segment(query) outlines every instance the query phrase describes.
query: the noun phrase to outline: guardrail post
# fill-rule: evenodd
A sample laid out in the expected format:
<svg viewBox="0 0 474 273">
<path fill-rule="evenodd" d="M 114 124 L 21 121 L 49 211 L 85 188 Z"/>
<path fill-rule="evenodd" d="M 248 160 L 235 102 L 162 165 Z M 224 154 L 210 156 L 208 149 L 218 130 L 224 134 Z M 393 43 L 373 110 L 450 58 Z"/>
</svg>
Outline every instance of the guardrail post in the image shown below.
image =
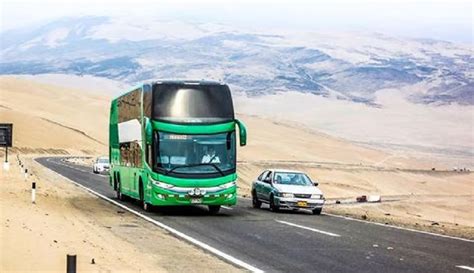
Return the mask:
<svg viewBox="0 0 474 273">
<path fill-rule="evenodd" d="M 25 182 L 27 181 L 28 173 L 28 169 L 25 168 L 24 172 L 24 176 Z"/>
<path fill-rule="evenodd" d="M 32 203 L 35 204 L 35 199 L 36 183 L 34 182 L 32 182 L 32 196 L 31 194 L 32 199 Z"/>
<path fill-rule="evenodd" d="M 76 273 L 76 255 L 71 255 L 67 254 L 67 273 Z"/>
</svg>

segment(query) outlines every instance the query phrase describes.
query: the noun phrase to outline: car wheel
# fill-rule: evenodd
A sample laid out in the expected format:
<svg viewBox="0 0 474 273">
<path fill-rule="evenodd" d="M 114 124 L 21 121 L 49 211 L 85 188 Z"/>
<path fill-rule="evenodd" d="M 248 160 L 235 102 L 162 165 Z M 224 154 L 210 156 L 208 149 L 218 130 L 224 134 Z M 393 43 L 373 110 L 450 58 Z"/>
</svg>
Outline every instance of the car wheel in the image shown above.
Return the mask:
<svg viewBox="0 0 474 273">
<path fill-rule="evenodd" d="M 253 208 L 260 208 L 262 204 L 262 203 L 258 198 L 255 191 L 252 191 L 252 204 Z"/>
<path fill-rule="evenodd" d="M 317 209 L 313 209 L 312 212 L 314 215 L 320 215 L 322 211 L 322 208 L 315 208 Z"/>
<path fill-rule="evenodd" d="M 215 215 L 218 214 L 219 211 L 221 207 L 220 205 L 209 205 L 208 208 L 209 208 L 209 212 L 211 215 Z"/>
<path fill-rule="evenodd" d="M 270 198 L 270 210 L 273 212 L 277 212 L 279 211 L 279 207 L 275 205 L 275 203 L 273 195 Z"/>
</svg>

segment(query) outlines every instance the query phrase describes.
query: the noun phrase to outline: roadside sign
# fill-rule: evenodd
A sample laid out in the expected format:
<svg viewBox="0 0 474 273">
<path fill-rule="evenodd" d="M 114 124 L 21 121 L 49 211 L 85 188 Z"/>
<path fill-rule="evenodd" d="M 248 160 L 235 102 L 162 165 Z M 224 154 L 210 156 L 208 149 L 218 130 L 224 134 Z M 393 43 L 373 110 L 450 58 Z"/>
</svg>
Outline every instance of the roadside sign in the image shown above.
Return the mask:
<svg viewBox="0 0 474 273">
<path fill-rule="evenodd" d="M 12 138 L 13 128 L 13 124 L 9 123 L 0 123 L 0 147 L 12 147 Z"/>
<path fill-rule="evenodd" d="M 11 123 L 0 123 L 0 147 L 5 147 L 5 161 L 3 165 L 3 169 L 7 170 L 9 169 L 8 156 L 8 147 L 12 147 L 12 142 L 13 124 Z"/>
</svg>

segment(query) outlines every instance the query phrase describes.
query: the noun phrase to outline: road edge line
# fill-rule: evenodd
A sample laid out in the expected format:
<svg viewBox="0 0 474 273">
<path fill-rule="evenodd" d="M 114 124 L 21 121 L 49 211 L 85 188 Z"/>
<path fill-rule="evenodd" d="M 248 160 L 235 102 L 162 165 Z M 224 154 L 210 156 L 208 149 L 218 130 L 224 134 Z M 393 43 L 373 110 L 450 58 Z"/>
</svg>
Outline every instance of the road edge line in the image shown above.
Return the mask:
<svg viewBox="0 0 474 273">
<path fill-rule="evenodd" d="M 263 273 L 264 271 L 219 250 L 205 243 L 198 240 L 175 229 L 167 225 L 155 220 L 132 209 L 93 190 L 82 185 L 47 167 L 38 162 L 36 157 L 34 160 L 39 164 L 48 169 L 79 187 L 85 190 L 91 194 L 96 196 L 133 214 L 159 227 L 184 240 L 207 251 L 220 258 L 240 267 L 256 273 Z"/>
</svg>

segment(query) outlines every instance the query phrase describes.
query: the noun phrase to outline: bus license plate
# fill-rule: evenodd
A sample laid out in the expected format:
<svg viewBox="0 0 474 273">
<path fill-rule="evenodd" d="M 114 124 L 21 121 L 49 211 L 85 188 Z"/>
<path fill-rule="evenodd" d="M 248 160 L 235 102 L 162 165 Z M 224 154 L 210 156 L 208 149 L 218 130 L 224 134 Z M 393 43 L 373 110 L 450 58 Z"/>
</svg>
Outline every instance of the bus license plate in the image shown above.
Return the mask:
<svg viewBox="0 0 474 273">
<path fill-rule="evenodd" d="M 198 204 L 202 203 L 202 198 L 192 198 L 191 201 L 192 204 Z"/>
<path fill-rule="evenodd" d="M 306 201 L 299 201 L 298 203 L 297 201 L 297 206 L 302 207 L 307 207 L 308 206 Z"/>
</svg>

